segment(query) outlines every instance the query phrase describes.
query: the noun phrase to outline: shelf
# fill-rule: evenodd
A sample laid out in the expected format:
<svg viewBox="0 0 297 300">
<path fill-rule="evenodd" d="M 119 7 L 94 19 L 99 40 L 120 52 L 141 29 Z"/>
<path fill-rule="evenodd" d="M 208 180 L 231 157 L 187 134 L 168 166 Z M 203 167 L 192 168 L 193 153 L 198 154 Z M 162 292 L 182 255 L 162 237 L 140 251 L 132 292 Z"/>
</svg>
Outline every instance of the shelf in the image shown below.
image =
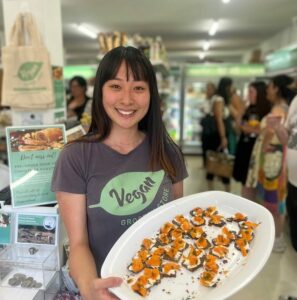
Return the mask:
<svg viewBox="0 0 297 300">
<path fill-rule="evenodd" d="M 156 72 L 160 72 L 161 73 L 163 77 L 165 77 L 169 76 L 169 67 L 167 63 L 161 60 L 151 60 L 151 62 Z"/>
</svg>

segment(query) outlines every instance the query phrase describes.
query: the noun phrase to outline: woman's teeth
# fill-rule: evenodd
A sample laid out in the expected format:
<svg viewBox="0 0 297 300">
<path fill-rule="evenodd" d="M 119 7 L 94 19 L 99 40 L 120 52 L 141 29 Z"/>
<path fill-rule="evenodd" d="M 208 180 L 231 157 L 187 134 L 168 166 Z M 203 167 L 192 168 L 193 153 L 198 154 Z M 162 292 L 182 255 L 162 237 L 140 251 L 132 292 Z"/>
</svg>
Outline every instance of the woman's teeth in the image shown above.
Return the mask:
<svg viewBox="0 0 297 300">
<path fill-rule="evenodd" d="M 118 110 L 119 113 L 125 115 L 130 115 L 134 113 L 134 111 L 126 111 Z"/>
</svg>

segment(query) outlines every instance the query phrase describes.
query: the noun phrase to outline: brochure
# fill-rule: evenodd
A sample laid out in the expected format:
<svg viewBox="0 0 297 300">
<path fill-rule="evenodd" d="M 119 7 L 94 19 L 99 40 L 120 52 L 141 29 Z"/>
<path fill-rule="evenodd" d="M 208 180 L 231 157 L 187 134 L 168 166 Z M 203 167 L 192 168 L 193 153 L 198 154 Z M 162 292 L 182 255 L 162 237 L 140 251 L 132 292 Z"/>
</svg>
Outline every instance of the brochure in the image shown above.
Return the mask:
<svg viewBox="0 0 297 300">
<path fill-rule="evenodd" d="M 7 146 L 10 172 L 10 183 L 12 199 L 12 205 L 15 209 L 17 207 L 36 206 L 56 202 L 55 195 L 51 190 L 51 184 L 52 176 L 56 161 L 62 148 L 66 144 L 65 125 L 48 125 L 46 126 L 35 126 L 13 127 L 6 127 Z"/>
<path fill-rule="evenodd" d="M 16 217 L 16 225 L 15 242 L 18 243 L 44 244 L 47 245 L 57 245 L 58 239 L 58 214 L 45 214 L 35 213 L 30 214 L 28 213 L 24 214 L 18 213 Z"/>
</svg>

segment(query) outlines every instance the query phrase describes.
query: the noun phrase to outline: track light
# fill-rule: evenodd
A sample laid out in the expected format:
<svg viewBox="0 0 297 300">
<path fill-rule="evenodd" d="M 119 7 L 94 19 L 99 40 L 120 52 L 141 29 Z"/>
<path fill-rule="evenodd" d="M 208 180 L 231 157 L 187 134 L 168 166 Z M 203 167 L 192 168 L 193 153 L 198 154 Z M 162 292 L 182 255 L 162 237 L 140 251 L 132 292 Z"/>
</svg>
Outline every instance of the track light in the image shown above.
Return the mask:
<svg viewBox="0 0 297 300">
<path fill-rule="evenodd" d="M 203 44 L 203 49 L 204 51 L 208 51 L 210 46 L 210 42 L 209 41 L 205 41 Z"/>
<path fill-rule="evenodd" d="M 96 29 L 87 24 L 83 23 L 82 24 L 76 25 L 76 27 L 79 31 L 83 33 L 89 37 L 93 39 L 96 39 L 97 37 L 97 33 Z"/>
<path fill-rule="evenodd" d="M 214 21 L 212 24 L 210 29 L 208 33 L 209 33 L 210 36 L 212 36 L 216 34 L 218 27 L 218 21 Z"/>
<path fill-rule="evenodd" d="M 201 52 L 203 53 L 199 53 L 199 55 L 198 55 L 200 60 L 203 60 L 205 57 L 205 53 Z"/>
</svg>

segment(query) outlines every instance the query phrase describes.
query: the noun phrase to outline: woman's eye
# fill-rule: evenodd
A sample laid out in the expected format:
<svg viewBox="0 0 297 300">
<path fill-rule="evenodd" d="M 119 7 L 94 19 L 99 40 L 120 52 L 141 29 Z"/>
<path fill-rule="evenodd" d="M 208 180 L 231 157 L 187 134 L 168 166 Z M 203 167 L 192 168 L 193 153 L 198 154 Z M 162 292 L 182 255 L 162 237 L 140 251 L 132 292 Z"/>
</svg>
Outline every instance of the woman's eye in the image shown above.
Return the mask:
<svg viewBox="0 0 297 300">
<path fill-rule="evenodd" d="M 143 91 L 146 89 L 142 86 L 137 86 L 133 88 L 135 89 L 133 90 L 139 91 Z"/>
<path fill-rule="evenodd" d="M 109 86 L 113 89 L 120 89 L 120 86 L 116 84 L 112 84 Z"/>
</svg>

